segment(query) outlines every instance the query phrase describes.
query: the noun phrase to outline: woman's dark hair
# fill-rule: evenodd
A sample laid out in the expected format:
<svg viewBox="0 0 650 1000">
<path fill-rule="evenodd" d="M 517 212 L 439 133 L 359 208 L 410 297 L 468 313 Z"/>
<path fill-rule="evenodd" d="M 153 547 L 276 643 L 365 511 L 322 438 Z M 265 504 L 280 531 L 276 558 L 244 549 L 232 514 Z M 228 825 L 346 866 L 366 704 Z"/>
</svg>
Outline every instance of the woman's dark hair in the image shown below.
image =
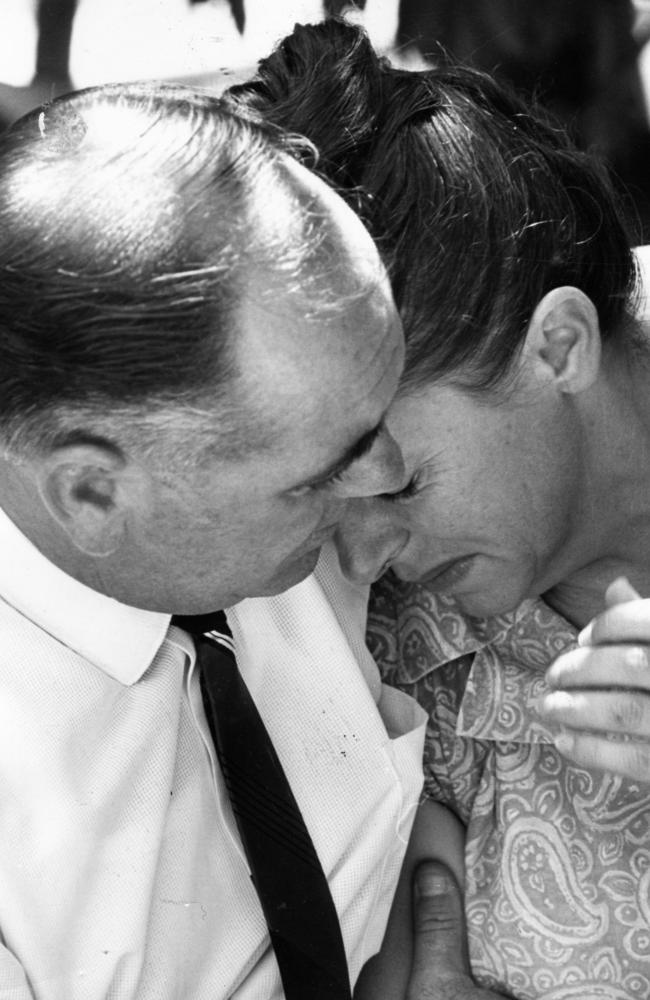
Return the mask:
<svg viewBox="0 0 650 1000">
<path fill-rule="evenodd" d="M 635 285 L 636 271 L 629 238 L 605 167 L 571 145 L 563 130 L 484 73 L 450 63 L 420 73 L 396 69 L 377 56 L 363 30 L 339 20 L 297 27 L 260 66 L 255 79 L 231 89 L 227 98 L 252 115 L 310 139 L 319 152 L 317 170 L 356 209 L 375 238 L 391 275 L 394 294 L 404 322 L 408 345 L 406 379 L 414 385 L 445 377 L 474 390 L 497 386 L 509 372 L 521 346 L 535 305 L 551 288 L 569 284 L 582 290 L 597 307 L 604 339 L 619 336 Z"/>
</svg>

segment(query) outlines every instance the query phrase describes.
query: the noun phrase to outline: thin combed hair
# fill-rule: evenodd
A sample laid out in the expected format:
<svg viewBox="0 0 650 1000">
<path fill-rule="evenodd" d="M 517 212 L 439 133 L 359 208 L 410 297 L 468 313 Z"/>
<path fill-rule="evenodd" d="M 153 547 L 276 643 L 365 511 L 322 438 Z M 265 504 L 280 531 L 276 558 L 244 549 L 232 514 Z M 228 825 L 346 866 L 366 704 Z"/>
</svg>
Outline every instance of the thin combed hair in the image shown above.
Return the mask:
<svg viewBox="0 0 650 1000">
<path fill-rule="evenodd" d="M 263 268 L 298 286 L 306 262 L 319 252 L 320 235 L 298 203 L 283 165 L 289 146 L 275 128 L 248 121 L 213 97 L 169 84 L 117 84 L 81 91 L 32 112 L 0 137 L 0 435 L 7 454 L 19 454 L 30 448 L 52 447 L 85 435 L 107 437 L 126 433 L 151 449 L 159 438 L 171 439 L 174 426 L 184 439 L 215 439 L 215 400 L 219 402 L 220 434 L 224 449 L 237 451 L 251 435 L 233 390 L 238 374 L 232 339 L 233 316 L 251 272 Z M 259 235 L 260 195 L 271 189 L 294 221 L 282 227 L 283 240 Z"/>
<path fill-rule="evenodd" d="M 444 379 L 476 391 L 507 386 L 536 304 L 550 289 L 567 284 L 581 289 L 596 305 L 604 340 L 623 339 L 636 288 L 636 272 L 630 237 L 606 167 L 592 156 L 576 150 L 559 124 L 486 74 L 444 59 L 434 68 L 420 72 L 397 69 L 376 54 L 362 28 L 334 19 L 317 25 L 297 26 L 261 64 L 253 81 L 230 89 L 228 100 L 265 120 L 307 137 L 319 151 L 317 169 L 357 211 L 373 235 L 388 269 L 407 338 L 406 384 L 421 385 Z"/>
</svg>

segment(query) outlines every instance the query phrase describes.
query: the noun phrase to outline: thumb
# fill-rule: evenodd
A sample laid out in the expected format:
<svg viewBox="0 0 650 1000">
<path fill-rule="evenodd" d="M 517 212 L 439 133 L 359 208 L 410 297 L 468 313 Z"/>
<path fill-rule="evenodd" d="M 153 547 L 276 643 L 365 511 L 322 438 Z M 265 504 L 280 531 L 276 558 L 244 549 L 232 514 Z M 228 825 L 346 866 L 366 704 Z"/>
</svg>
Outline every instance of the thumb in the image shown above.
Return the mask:
<svg viewBox="0 0 650 1000">
<path fill-rule="evenodd" d="M 414 922 L 415 928 L 413 974 L 414 979 L 431 984 L 432 980 L 469 975 L 469 965 L 466 945 L 462 895 L 451 870 L 438 861 L 426 861 L 417 867 L 414 879 Z M 419 995 L 414 991 L 413 998 Z"/>
<path fill-rule="evenodd" d="M 471 977 L 467 949 L 462 895 L 453 875 L 445 865 L 436 861 L 425 861 L 418 866 L 414 878 L 414 959 L 406 1000 L 505 1000 L 501 995 L 475 985 Z"/>
</svg>

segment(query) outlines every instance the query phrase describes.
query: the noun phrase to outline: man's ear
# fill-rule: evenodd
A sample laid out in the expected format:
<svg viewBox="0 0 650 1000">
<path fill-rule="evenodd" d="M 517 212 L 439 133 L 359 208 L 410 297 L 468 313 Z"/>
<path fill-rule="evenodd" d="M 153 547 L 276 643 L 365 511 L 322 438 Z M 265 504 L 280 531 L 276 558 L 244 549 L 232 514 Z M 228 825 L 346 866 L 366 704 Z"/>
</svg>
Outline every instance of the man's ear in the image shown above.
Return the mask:
<svg viewBox="0 0 650 1000">
<path fill-rule="evenodd" d="M 99 442 L 65 445 L 54 449 L 40 465 L 38 476 L 39 491 L 45 505 L 54 519 L 67 534 L 77 548 L 86 554 L 96 556 L 108 556 L 117 550 L 124 536 L 128 512 L 140 493 L 138 480 L 119 449 L 107 442 Z"/>
<path fill-rule="evenodd" d="M 601 338 L 597 311 L 591 299 L 578 289 L 571 286 L 563 286 L 554 289 L 545 295 L 536 307 L 529 325 L 524 346 L 524 356 L 537 367 L 539 373 L 546 379 L 552 379 L 562 393 L 577 393 L 591 386 L 599 375 L 601 355 Z"/>
</svg>

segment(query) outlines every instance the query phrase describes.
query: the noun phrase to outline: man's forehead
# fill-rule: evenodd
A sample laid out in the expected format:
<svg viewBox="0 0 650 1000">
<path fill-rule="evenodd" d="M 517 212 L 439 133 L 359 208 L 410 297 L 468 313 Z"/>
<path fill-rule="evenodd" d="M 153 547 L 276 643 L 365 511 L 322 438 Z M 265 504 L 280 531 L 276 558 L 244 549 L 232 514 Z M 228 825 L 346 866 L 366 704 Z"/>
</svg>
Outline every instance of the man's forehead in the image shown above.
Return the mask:
<svg viewBox="0 0 650 1000">
<path fill-rule="evenodd" d="M 326 277 L 327 287 L 317 289 L 313 295 L 302 285 L 294 288 L 283 276 L 259 270 L 246 274 L 246 287 L 233 309 L 232 346 L 242 380 L 252 386 L 273 386 L 275 397 L 294 403 L 303 392 L 315 387 L 328 375 L 337 381 L 354 370 L 360 383 L 373 376 L 365 370 L 397 346 L 400 356 L 389 364 L 402 366 L 403 337 L 400 320 L 387 287 L 381 279 L 359 282 L 353 293 L 337 295 L 337 274 L 341 269 L 337 264 Z"/>
<path fill-rule="evenodd" d="M 317 484 L 341 470 L 365 452 L 379 432 L 385 414 L 397 388 L 403 360 L 402 332 L 396 312 L 375 305 L 370 312 L 357 307 L 322 318 L 306 318 L 299 308 L 288 308 L 252 295 L 239 303 L 233 343 L 239 375 L 237 381 L 242 407 L 255 419 L 257 452 L 266 451 L 286 473 L 286 488 Z"/>
</svg>

